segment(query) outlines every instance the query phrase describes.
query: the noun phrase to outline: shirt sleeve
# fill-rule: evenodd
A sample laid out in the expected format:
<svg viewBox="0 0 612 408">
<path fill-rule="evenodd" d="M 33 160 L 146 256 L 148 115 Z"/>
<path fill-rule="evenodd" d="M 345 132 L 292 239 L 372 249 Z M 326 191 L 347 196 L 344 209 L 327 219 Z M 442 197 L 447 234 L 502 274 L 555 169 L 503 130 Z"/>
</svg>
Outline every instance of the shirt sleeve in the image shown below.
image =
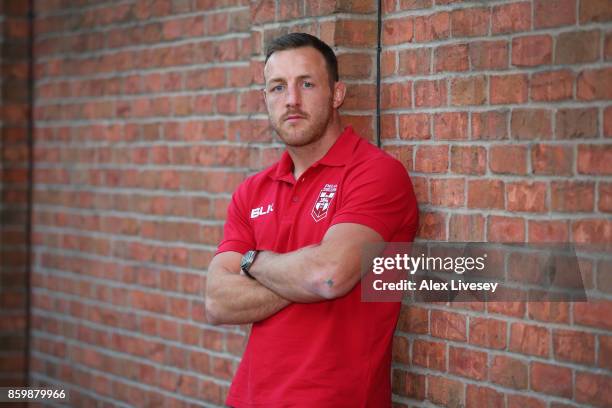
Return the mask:
<svg viewBox="0 0 612 408">
<path fill-rule="evenodd" d="M 224 231 L 223 238 L 218 247 L 216 254 L 223 252 L 232 251 L 240 253 L 244 253 L 251 249 L 255 249 L 255 242 L 253 230 L 249 220 L 247 211 L 248 205 L 246 198 L 247 187 L 245 183 L 242 183 L 233 195 L 227 211 L 227 218 L 224 227 Z"/>
<path fill-rule="evenodd" d="M 393 158 L 386 156 L 361 164 L 351 171 L 344 182 L 341 199 L 331 224 L 348 223 L 356 223 L 364 225 L 373 229 L 381 235 L 385 241 L 413 241 L 418 225 L 418 211 L 416 199 L 410 179 L 403 165 Z"/>
</svg>

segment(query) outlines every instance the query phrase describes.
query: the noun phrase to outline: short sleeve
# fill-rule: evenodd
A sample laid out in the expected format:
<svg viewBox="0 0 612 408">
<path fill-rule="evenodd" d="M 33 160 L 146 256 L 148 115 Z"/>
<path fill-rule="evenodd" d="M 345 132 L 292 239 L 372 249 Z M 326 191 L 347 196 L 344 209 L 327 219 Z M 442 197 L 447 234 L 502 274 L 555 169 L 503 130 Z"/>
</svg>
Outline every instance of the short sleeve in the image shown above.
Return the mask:
<svg viewBox="0 0 612 408">
<path fill-rule="evenodd" d="M 243 253 L 255 248 L 255 241 L 252 227 L 249 221 L 248 215 L 246 209 L 248 205 L 246 194 L 247 190 L 246 184 L 242 183 L 233 195 L 227 211 L 227 218 L 224 227 L 223 238 L 218 247 L 216 254 L 223 252 L 232 251 Z"/>
<path fill-rule="evenodd" d="M 408 175 L 402 164 L 390 156 L 384 156 L 360 164 L 348 172 L 342 188 L 341 198 L 331 223 L 335 224 L 344 223 L 355 223 L 367 226 L 378 232 L 385 241 L 413 241 L 418 225 L 418 209 L 412 184 Z"/>
</svg>

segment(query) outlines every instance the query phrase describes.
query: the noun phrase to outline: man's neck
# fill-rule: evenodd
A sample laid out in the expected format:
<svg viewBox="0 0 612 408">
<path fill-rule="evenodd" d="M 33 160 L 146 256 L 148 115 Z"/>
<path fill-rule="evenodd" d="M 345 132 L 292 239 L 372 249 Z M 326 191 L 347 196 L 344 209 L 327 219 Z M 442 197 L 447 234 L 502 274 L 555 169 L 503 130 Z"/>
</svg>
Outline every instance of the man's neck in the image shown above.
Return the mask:
<svg viewBox="0 0 612 408">
<path fill-rule="evenodd" d="M 293 174 L 296 180 L 314 163 L 322 158 L 326 154 L 336 141 L 342 132 L 342 126 L 339 118 L 336 114 L 335 116 L 327 127 L 322 137 L 318 140 L 308 145 L 296 147 L 287 146 L 287 150 L 293 162 L 294 166 Z"/>
</svg>

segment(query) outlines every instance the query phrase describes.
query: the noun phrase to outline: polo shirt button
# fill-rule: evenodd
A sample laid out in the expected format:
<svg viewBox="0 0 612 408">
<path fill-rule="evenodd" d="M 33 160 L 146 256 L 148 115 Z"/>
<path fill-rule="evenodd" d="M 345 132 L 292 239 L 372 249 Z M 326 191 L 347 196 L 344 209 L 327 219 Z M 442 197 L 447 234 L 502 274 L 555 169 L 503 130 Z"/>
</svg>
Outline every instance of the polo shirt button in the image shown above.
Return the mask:
<svg viewBox="0 0 612 408">
<path fill-rule="evenodd" d="M 292 202 L 297 203 L 299 200 L 300 199 L 296 196 L 295 195 L 292 199 Z"/>
</svg>

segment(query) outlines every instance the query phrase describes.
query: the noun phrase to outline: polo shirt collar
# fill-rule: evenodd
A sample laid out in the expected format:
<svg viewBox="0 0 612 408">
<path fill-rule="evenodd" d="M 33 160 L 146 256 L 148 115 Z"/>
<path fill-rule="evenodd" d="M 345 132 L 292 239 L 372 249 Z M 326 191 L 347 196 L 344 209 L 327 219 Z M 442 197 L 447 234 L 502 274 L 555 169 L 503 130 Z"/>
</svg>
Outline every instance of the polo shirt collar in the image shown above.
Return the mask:
<svg viewBox="0 0 612 408">
<path fill-rule="evenodd" d="M 349 125 L 345 127 L 341 134 L 328 151 L 321 159 L 314 163 L 311 167 L 316 167 L 317 165 L 336 166 L 343 166 L 349 161 L 360 138 L 354 131 L 353 127 Z M 276 171 L 270 175 L 275 180 L 280 180 L 293 181 L 293 162 L 289 154 L 286 150 L 279 160 Z"/>
</svg>

